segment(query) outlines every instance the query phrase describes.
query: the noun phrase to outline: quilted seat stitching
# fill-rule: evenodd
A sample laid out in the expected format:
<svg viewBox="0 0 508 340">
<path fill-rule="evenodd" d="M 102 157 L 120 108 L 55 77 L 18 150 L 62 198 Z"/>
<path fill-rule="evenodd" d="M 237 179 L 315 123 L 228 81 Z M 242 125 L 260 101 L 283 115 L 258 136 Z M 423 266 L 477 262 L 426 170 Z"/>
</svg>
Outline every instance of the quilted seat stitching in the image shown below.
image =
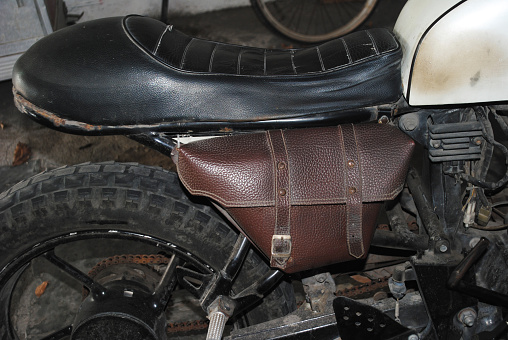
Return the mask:
<svg viewBox="0 0 508 340">
<path fill-rule="evenodd" d="M 172 30 L 173 26 L 174 25 L 167 25 L 163 32 L 161 34 L 156 45 L 154 51 L 153 49 L 153 54 L 156 55 L 157 55 L 158 50 L 161 44 L 163 38 L 166 33 Z"/>
</svg>

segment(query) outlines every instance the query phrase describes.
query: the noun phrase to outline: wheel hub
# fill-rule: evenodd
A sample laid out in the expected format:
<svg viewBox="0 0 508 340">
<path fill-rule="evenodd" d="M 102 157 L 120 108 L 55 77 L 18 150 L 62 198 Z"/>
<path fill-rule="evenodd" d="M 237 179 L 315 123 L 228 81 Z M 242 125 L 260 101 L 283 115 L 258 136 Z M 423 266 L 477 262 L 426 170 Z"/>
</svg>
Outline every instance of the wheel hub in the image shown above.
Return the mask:
<svg viewBox="0 0 508 340">
<path fill-rule="evenodd" d="M 159 339 L 148 325 L 144 324 L 138 320 L 132 319 L 120 313 L 113 313 L 109 315 L 96 314 L 93 319 L 86 320 L 80 324 L 72 334 L 72 339 L 78 340 L 101 339 L 151 339 L 155 340 Z"/>
<path fill-rule="evenodd" d="M 159 306 L 152 293 L 160 279 L 160 275 L 149 267 L 141 264 L 120 264 L 109 267 L 96 275 L 95 280 L 107 289 L 101 297 L 90 293 L 83 301 L 75 320 L 71 338 L 75 340 L 96 339 L 148 339 L 152 340 L 166 339 L 166 319 L 163 306 Z"/>
</svg>

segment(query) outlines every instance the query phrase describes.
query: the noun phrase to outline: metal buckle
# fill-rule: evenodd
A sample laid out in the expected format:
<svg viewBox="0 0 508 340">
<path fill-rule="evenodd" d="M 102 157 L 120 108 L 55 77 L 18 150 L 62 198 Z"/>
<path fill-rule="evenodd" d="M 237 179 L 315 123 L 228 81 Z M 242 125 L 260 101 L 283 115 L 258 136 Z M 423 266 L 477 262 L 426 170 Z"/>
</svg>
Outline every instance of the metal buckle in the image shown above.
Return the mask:
<svg viewBox="0 0 508 340">
<path fill-rule="evenodd" d="M 273 259 L 275 257 L 279 259 L 288 259 L 290 256 L 292 248 L 291 236 L 289 235 L 274 235 L 272 236 L 272 240 L 271 255 Z"/>
</svg>

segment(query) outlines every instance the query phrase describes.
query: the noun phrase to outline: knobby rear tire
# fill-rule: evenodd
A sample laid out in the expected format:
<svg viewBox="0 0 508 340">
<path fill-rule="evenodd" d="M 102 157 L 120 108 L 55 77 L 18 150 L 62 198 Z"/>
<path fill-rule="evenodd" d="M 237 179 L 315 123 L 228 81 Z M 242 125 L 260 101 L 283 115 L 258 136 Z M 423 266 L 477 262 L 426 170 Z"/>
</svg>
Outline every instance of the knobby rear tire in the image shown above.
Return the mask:
<svg viewBox="0 0 508 340">
<path fill-rule="evenodd" d="M 182 187 L 176 174 L 159 168 L 130 164 L 108 162 L 96 164 L 87 163 L 74 166 L 68 166 L 42 173 L 19 183 L 0 195 L 0 281 L 5 278 L 11 261 L 34 246 L 61 235 L 88 230 L 105 230 L 115 229 L 152 236 L 169 242 L 187 251 L 216 271 L 220 270 L 226 261 L 238 235 L 205 201 L 190 196 Z M 292 288 L 289 283 L 283 282 L 264 299 L 263 303 L 248 313 L 248 322 L 254 324 L 282 316 L 296 309 Z M 251 284 L 269 270 L 268 266 L 256 252 L 251 249 L 233 288 L 237 292 Z M 7 338 L 6 318 L 7 308 L 0 306 L 1 318 L 0 339 Z"/>
</svg>

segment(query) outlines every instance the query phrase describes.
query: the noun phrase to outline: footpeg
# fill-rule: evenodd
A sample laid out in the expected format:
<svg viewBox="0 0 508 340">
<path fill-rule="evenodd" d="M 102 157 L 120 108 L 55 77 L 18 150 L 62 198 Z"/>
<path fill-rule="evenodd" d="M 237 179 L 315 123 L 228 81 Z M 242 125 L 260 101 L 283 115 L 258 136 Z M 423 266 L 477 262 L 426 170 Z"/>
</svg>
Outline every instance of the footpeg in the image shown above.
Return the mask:
<svg viewBox="0 0 508 340">
<path fill-rule="evenodd" d="M 220 296 L 208 307 L 208 317 L 210 322 L 209 325 L 206 340 L 218 340 L 222 339 L 223 334 L 226 322 L 233 313 L 234 309 L 234 303 L 227 298 Z"/>
<path fill-rule="evenodd" d="M 220 312 L 213 312 L 208 316 L 210 321 L 209 324 L 208 331 L 206 339 L 209 340 L 218 340 L 222 339 L 222 336 L 228 317 L 224 314 Z"/>
</svg>

